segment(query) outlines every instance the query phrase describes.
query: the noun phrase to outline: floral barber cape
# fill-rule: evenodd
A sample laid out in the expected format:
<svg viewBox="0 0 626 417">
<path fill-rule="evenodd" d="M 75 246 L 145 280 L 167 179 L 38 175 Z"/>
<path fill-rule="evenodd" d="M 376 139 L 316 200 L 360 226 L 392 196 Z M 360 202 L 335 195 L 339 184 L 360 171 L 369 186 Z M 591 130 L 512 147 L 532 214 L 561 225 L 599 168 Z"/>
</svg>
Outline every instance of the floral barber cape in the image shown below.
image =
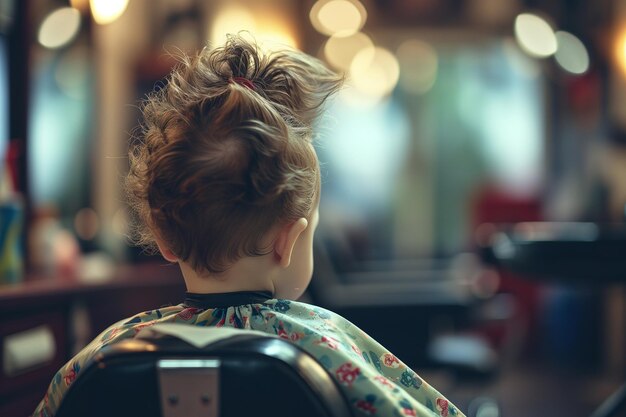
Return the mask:
<svg viewBox="0 0 626 417">
<path fill-rule="evenodd" d="M 255 330 L 277 335 L 298 345 L 317 359 L 337 381 L 358 415 L 399 416 L 464 416 L 461 412 L 442 395 L 392 354 L 360 329 L 342 317 L 322 308 L 300 302 L 272 299 L 270 293 L 254 293 L 257 297 L 243 299 L 255 302 L 238 305 L 236 292 L 234 296 L 224 300 L 229 307 L 223 306 L 215 302 L 219 294 L 203 295 L 189 293 L 185 303 L 144 312 L 110 326 L 56 373 L 45 396 L 33 414 L 37 417 L 48 417 L 54 415 L 66 391 L 92 357 L 105 346 L 135 336 L 141 329 L 159 323 L 184 323 L 197 326 L 231 327 Z M 210 299 L 207 304 L 204 300 L 208 295 Z M 201 308 L 208 305 L 213 308 Z"/>
</svg>

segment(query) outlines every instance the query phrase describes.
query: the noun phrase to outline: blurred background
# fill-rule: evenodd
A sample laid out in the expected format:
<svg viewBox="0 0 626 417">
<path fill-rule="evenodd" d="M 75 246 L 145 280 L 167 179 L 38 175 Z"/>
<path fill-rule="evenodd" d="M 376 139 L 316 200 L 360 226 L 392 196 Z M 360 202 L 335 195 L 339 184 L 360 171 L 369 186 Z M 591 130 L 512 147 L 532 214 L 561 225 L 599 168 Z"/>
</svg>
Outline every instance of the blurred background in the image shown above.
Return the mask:
<svg viewBox="0 0 626 417">
<path fill-rule="evenodd" d="M 319 58 L 348 78 L 345 87 L 319 122 L 316 145 L 322 166 L 323 184 L 314 281 L 303 299 L 335 310 L 357 324 L 410 365 L 467 413 L 484 416 L 587 416 L 621 383 L 626 371 L 626 275 L 615 272 L 609 280 L 597 279 L 611 267 L 606 251 L 572 284 L 567 268 L 536 276 L 498 262 L 497 239 L 521 232 L 537 241 L 536 222 L 564 227 L 582 241 L 598 240 L 598 230 L 623 230 L 626 199 L 626 0 L 603 0 L 0 0 L 0 302 L 3 375 L 0 379 L 0 415 L 14 415 L 32 412 L 56 369 L 106 326 L 138 311 L 181 302 L 185 291 L 178 270 L 128 244 L 130 218 L 120 184 L 127 169 L 127 147 L 140 121 L 139 105 L 146 94 L 162 86 L 179 53 L 222 44 L 227 34 L 247 30 L 266 48 L 295 47 Z M 41 347 L 23 357 L 11 350 L 22 343 Z M 529 261 L 531 269 L 556 257 L 543 252 Z M 577 256 L 566 251 L 562 256 L 566 265 Z"/>
</svg>

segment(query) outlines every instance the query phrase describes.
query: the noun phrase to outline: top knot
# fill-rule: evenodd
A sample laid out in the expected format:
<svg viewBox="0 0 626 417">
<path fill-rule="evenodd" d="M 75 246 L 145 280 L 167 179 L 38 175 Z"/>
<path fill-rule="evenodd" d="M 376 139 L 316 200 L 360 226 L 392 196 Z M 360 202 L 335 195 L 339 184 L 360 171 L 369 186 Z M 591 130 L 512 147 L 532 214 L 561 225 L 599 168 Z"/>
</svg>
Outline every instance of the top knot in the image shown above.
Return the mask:
<svg viewBox="0 0 626 417">
<path fill-rule="evenodd" d="M 229 81 L 229 83 L 235 83 L 243 86 L 255 92 L 256 88 L 256 87 L 254 83 L 250 80 L 244 77 L 232 77 Z"/>
</svg>

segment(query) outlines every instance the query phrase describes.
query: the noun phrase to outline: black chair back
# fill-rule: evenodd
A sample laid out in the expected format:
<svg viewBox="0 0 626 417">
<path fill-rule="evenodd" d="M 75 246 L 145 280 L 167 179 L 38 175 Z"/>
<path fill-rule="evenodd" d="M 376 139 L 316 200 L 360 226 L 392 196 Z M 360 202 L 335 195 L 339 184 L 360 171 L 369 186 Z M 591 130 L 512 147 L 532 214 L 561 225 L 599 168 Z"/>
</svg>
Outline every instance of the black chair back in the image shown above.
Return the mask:
<svg viewBox="0 0 626 417">
<path fill-rule="evenodd" d="M 348 404 L 336 383 L 324 368 L 310 355 L 290 342 L 273 337 L 255 334 L 249 335 L 243 331 L 241 335 L 218 341 L 199 349 L 177 338 L 131 339 L 106 347 L 85 368 L 67 392 L 57 413 L 57 417 L 91 416 L 96 417 L 140 417 L 173 417 L 177 416 L 232 417 L 249 416 L 294 417 L 346 417 L 352 415 Z"/>
</svg>

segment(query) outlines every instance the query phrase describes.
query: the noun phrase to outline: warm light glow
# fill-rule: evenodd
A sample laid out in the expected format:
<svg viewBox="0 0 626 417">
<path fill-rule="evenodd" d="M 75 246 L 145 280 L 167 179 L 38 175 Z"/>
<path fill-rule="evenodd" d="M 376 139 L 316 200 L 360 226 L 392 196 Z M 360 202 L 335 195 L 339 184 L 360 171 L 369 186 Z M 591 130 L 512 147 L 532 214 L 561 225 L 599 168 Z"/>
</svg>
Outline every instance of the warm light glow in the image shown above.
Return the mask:
<svg viewBox="0 0 626 417">
<path fill-rule="evenodd" d="M 330 65 L 345 72 L 349 70 L 353 59 L 361 50 L 368 49 L 373 52 L 374 46 L 372 41 L 368 36 L 361 32 L 359 32 L 347 37 L 337 36 L 333 36 L 328 39 L 324 46 L 324 56 Z"/>
<path fill-rule="evenodd" d="M 112 230 L 117 234 L 121 236 L 128 236 L 129 232 L 129 216 L 127 212 L 124 208 L 119 208 L 115 213 L 112 219 Z"/>
<path fill-rule="evenodd" d="M 626 76 L 626 27 L 622 28 L 617 37 L 615 47 L 615 59 L 617 64 L 621 71 L 623 76 Z"/>
<path fill-rule="evenodd" d="M 78 10 L 82 13 L 87 13 L 89 10 L 89 0 L 70 0 L 70 6 Z"/>
<path fill-rule="evenodd" d="M 262 46 L 266 50 L 278 50 L 287 48 L 298 49 L 298 44 L 295 38 L 290 33 L 286 32 L 268 32 L 258 31 L 257 34 L 257 38 Z"/>
<path fill-rule="evenodd" d="M 542 18 L 536 15 L 528 13 L 517 15 L 515 22 L 515 32 L 516 38 L 521 48 L 530 55 L 537 57 L 547 57 L 553 54 L 557 51 L 557 42 L 556 37 L 552 28 L 548 22 Z"/>
<path fill-rule="evenodd" d="M 365 7 L 357 0 L 318 0 L 313 6 L 310 13 L 310 19 L 315 29 L 322 34 L 330 36 L 336 35 L 341 36 L 349 36 L 359 31 L 363 26 L 367 18 L 367 13 Z"/>
<path fill-rule="evenodd" d="M 219 10 L 212 23 L 209 39 L 212 46 L 216 46 L 224 44 L 228 34 L 237 34 L 244 31 L 244 36 L 250 36 L 261 46 L 266 50 L 284 49 L 286 47 L 297 48 L 298 44 L 292 30 L 284 20 L 280 19 L 279 15 L 272 13 L 253 14 L 252 11 L 245 7 L 237 5 L 230 5 Z"/>
<path fill-rule="evenodd" d="M 38 39 L 41 44 L 48 48 L 59 48 L 67 44 L 73 40 L 79 32 L 80 26 L 80 12 L 73 8 L 69 7 L 66 7 L 55 10 L 46 17 L 41 25 L 38 35 Z"/>
<path fill-rule="evenodd" d="M 421 94 L 430 90 L 433 86 L 437 77 L 438 63 L 438 56 L 436 50 L 428 43 L 414 39 L 403 42 L 397 49 L 397 54 L 400 65 L 400 82 L 404 90 L 417 94 Z"/>
<path fill-rule="evenodd" d="M 294 35 L 291 27 L 287 25 L 287 23 L 276 15 L 269 14 L 267 15 L 261 15 L 258 20 L 257 29 L 254 35 L 264 49 L 269 50 L 284 49 L 285 47 L 294 48 L 298 48 L 298 43 Z"/>
<path fill-rule="evenodd" d="M 90 5 L 95 22 L 102 25 L 111 23 L 120 17 L 124 12 L 128 6 L 129 0 L 90 0 Z"/>
<path fill-rule="evenodd" d="M 556 32 L 556 36 L 558 47 L 555 56 L 557 63 L 565 70 L 573 74 L 583 74 L 588 70 L 590 65 L 588 52 L 582 41 L 573 34 L 563 31 Z"/>
<path fill-rule="evenodd" d="M 212 46 L 216 46 L 224 44 L 228 34 L 236 34 L 241 31 L 248 31 L 253 35 L 257 28 L 257 24 L 253 14 L 247 8 L 237 5 L 232 5 L 220 9 L 215 17 L 211 26 L 211 33 L 209 38 Z"/>
<path fill-rule="evenodd" d="M 352 83 L 357 90 L 370 97 L 381 98 L 389 94 L 397 84 L 399 76 L 399 64 L 395 56 L 389 50 L 379 47 L 372 49 L 362 49 L 354 58 L 350 67 L 350 78 Z"/>
</svg>

